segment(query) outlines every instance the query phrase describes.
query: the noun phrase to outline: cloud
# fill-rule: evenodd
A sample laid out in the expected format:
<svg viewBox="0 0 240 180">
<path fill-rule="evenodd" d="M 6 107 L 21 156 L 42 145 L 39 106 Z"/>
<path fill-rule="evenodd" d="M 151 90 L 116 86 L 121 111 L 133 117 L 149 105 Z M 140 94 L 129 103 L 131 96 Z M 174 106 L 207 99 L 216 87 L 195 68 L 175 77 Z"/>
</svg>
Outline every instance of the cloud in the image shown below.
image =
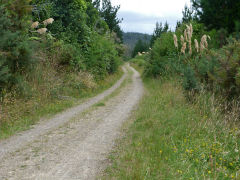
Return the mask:
<svg viewBox="0 0 240 180">
<path fill-rule="evenodd" d="M 123 18 L 123 22 L 121 24 L 121 28 L 122 28 L 124 32 L 139 32 L 143 33 L 152 34 L 156 24 L 156 22 L 160 22 L 164 23 L 167 21 L 170 26 L 171 29 L 174 29 L 177 21 L 181 19 L 181 17 L 174 17 L 168 16 L 170 17 L 151 16 L 135 12 L 129 11 L 121 11 L 117 14 L 119 18 Z"/>
<path fill-rule="evenodd" d="M 159 16 L 163 17 L 174 16 L 181 16 L 182 12 L 182 8 L 183 9 L 185 4 L 189 5 L 190 4 L 190 0 L 111 0 L 112 4 L 115 5 L 120 5 L 121 7 L 120 11 L 129 11 L 143 14 L 151 16 Z"/>
</svg>

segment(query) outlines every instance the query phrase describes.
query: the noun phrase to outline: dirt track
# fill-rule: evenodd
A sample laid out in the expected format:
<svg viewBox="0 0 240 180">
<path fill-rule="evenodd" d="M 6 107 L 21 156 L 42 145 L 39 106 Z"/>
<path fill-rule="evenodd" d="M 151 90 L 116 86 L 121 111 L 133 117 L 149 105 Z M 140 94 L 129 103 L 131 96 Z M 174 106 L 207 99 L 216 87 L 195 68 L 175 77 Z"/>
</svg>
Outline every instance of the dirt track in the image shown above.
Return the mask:
<svg viewBox="0 0 240 180">
<path fill-rule="evenodd" d="M 133 72 L 132 81 L 125 86 L 118 95 L 111 98 L 102 106 L 94 108 L 86 113 L 81 113 L 100 101 L 117 89 L 127 76 L 126 70 L 125 74 L 112 88 L 76 107 L 72 108 L 41 124 L 37 125 L 32 129 L 0 143 L 0 179 L 52 179 L 62 179 L 66 180 L 75 179 L 96 179 L 99 173 L 104 170 L 108 154 L 114 145 L 114 141 L 119 135 L 121 126 L 125 120 L 127 120 L 132 110 L 137 104 L 143 93 L 143 87 L 138 73 L 132 67 L 127 67 Z"/>
</svg>

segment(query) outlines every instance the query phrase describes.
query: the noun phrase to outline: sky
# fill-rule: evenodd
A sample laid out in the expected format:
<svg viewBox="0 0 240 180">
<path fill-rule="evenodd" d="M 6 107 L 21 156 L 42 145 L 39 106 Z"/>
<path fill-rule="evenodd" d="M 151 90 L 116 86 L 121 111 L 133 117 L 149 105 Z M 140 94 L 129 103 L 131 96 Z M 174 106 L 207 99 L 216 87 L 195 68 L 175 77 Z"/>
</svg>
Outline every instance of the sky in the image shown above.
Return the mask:
<svg viewBox="0 0 240 180">
<path fill-rule="evenodd" d="M 190 6 L 190 0 L 111 0 L 113 6 L 119 5 L 121 6 L 118 15 L 119 18 L 123 18 L 123 22 L 121 23 L 121 27 L 124 32 L 139 32 L 143 33 L 152 34 L 155 27 L 157 21 L 163 23 L 163 24 L 167 21 L 172 29 L 175 27 L 177 20 L 181 20 L 182 16 L 182 11 L 185 5 Z"/>
</svg>

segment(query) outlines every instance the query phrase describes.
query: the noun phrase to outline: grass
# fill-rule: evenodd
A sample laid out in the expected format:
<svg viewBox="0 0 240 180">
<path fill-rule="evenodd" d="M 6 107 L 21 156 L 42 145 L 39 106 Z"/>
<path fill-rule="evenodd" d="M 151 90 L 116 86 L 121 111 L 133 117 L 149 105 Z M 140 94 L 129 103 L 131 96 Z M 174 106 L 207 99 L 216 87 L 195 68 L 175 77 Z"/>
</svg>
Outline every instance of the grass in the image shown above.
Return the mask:
<svg viewBox="0 0 240 180">
<path fill-rule="evenodd" d="M 76 81 L 86 75 L 83 74 L 82 77 L 71 77 L 72 75 L 70 73 L 69 77 L 62 77 L 61 83 L 51 81 L 47 84 L 46 82 L 44 87 L 47 87 L 46 93 L 44 93 L 45 88 L 39 91 L 39 87 L 35 90 L 40 94 L 37 94 L 28 99 L 23 99 L 13 98 L 13 101 L 8 103 L 0 108 L 2 115 L 0 115 L 0 120 L 1 124 L 0 129 L 0 139 L 4 139 L 9 137 L 19 132 L 29 129 L 33 125 L 37 123 L 40 119 L 45 118 L 49 118 L 58 113 L 66 109 L 83 102 L 88 98 L 92 97 L 102 92 L 110 87 L 123 75 L 123 71 L 119 70 L 118 72 L 112 75 L 108 76 L 103 80 L 97 82 L 94 86 L 94 88 L 87 87 L 79 89 L 79 84 L 83 83 L 87 84 L 92 81 L 86 79 L 85 82 Z M 58 94 L 64 95 L 59 99 Z M 50 79 L 48 76 L 44 79 Z M 59 87 L 54 87 L 58 84 Z M 49 68 L 50 70 L 51 72 L 52 68 Z"/>
<path fill-rule="evenodd" d="M 221 114 L 217 104 L 215 104 L 213 97 L 204 93 L 195 98 L 194 103 L 190 103 L 186 99 L 180 84 L 177 79 L 144 79 L 144 83 L 146 92 L 138 108 L 132 117 L 133 122 L 128 129 L 124 138 L 120 140 L 114 151 L 110 156 L 111 164 L 106 170 L 103 179 L 160 179 L 166 180 L 179 179 L 240 179 L 240 137 L 240 131 L 237 126 L 229 121 L 234 117 L 232 114 Z"/>
</svg>

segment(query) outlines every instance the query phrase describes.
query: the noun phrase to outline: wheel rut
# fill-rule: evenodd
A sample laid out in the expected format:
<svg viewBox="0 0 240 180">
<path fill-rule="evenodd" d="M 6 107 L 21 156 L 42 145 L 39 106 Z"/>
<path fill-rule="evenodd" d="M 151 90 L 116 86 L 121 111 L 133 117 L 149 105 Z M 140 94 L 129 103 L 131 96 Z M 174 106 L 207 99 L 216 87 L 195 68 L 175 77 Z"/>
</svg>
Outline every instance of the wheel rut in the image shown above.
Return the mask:
<svg viewBox="0 0 240 180">
<path fill-rule="evenodd" d="M 126 67 L 132 71 L 133 70 L 132 81 L 125 85 L 117 95 L 104 102 L 103 106 L 96 107 L 83 114 L 82 111 L 77 111 L 71 117 L 59 124 L 57 128 L 52 128 L 45 132 L 37 134 L 34 138 L 20 146 L 11 149 L 11 151 L 4 153 L 0 157 L 0 179 L 53 179 L 69 179 L 96 179 L 99 174 L 105 169 L 108 160 L 107 159 L 109 153 L 113 148 L 115 140 L 119 137 L 122 124 L 128 119 L 133 109 L 136 108 L 139 101 L 143 93 L 143 86 L 138 72 L 130 66 Z M 6 147 L 10 146 L 12 142 L 10 138 L 10 144 L 6 141 L 4 147 L 0 142 L 0 149 L 2 152 L 7 151 Z M 126 69 L 125 74 L 120 83 L 110 94 L 117 89 L 126 77 Z M 87 107 L 85 110 L 103 99 L 107 95 Z"/>
</svg>

